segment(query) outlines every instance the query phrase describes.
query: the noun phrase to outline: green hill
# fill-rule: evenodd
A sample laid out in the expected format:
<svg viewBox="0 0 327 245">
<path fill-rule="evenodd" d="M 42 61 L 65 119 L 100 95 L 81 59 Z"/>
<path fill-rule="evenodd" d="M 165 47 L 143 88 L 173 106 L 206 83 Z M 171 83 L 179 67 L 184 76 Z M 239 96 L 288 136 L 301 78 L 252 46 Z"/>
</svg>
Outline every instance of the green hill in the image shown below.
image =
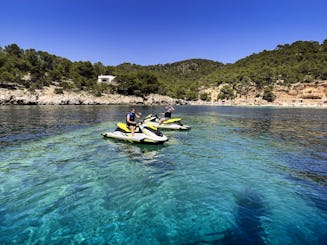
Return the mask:
<svg viewBox="0 0 327 245">
<path fill-rule="evenodd" d="M 191 59 L 173 63 L 144 66 L 126 63 L 116 66 L 106 66 L 99 62 L 93 64 L 88 61 L 73 62 L 65 58 L 32 49 L 23 50 L 16 43 L 0 48 L 0 87 L 7 88 L 25 87 L 32 91 L 53 84 L 59 87 L 58 91 L 67 90 L 79 91 L 84 90 L 91 91 L 98 95 L 108 92 L 142 96 L 152 93 L 156 93 L 189 100 L 195 100 L 199 98 L 206 100 L 207 96 L 199 93 L 203 88 L 223 86 L 221 98 L 232 98 L 238 94 L 243 94 L 252 89 L 267 90 L 275 84 L 287 85 L 299 82 L 314 82 L 318 80 L 327 80 L 327 38 L 322 44 L 314 41 L 298 41 L 291 44 L 279 45 L 273 50 L 265 50 L 259 53 L 248 56 L 232 64 L 224 64 L 210 60 L 202 59 Z M 118 87 L 97 83 L 97 77 L 101 74 L 114 74 L 120 83 Z"/>
<path fill-rule="evenodd" d="M 128 87 L 132 86 L 133 81 L 141 81 L 134 89 L 138 87 L 142 87 L 142 81 L 146 83 L 140 76 L 144 78 L 144 74 L 151 74 L 152 80 L 158 83 L 157 91 L 161 94 L 167 95 L 178 98 L 182 98 L 190 100 L 198 98 L 198 90 L 201 84 L 202 78 L 220 69 L 224 65 L 221 63 L 204 59 L 191 59 L 173 63 L 147 66 L 143 66 L 127 63 L 122 64 L 115 67 L 113 72 L 123 86 L 129 83 Z M 143 88 L 142 92 L 146 92 Z"/>
<path fill-rule="evenodd" d="M 240 60 L 233 64 L 226 65 L 219 70 L 207 76 L 205 80 L 207 85 L 215 86 L 226 83 L 239 92 L 239 90 L 245 89 L 249 86 L 254 86 L 259 89 L 261 89 L 266 86 L 272 86 L 277 82 L 282 85 L 287 85 L 299 82 L 313 82 L 316 80 L 327 80 L 327 39 L 322 44 L 312 41 L 297 41 L 292 44 L 278 45 L 275 50 L 267 51 L 265 50 L 257 54 L 254 54 Z"/>
<path fill-rule="evenodd" d="M 183 98 L 189 100 L 194 100 L 198 98 L 198 90 L 202 83 L 202 79 L 208 75 L 222 68 L 224 64 L 217 62 L 213 61 L 204 59 L 189 59 L 191 60 L 186 60 L 169 64 L 152 66 L 147 67 L 147 69 L 157 75 L 160 81 L 164 86 L 166 90 L 166 94 L 172 97 Z"/>
</svg>

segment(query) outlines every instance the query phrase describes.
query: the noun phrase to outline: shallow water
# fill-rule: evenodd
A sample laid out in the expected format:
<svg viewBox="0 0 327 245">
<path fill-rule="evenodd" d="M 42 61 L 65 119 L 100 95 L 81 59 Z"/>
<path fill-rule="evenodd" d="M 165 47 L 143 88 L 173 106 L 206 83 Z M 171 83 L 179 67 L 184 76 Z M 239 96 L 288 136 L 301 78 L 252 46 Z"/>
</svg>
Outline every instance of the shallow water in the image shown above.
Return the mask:
<svg viewBox="0 0 327 245">
<path fill-rule="evenodd" d="M 196 106 L 181 106 L 176 108 L 175 116 L 183 118 L 183 122 L 192 126 L 192 130 L 185 132 L 163 131 L 171 139 L 162 146 L 148 146 L 123 143 L 101 138 L 101 132 L 114 130 L 116 122 L 121 121 L 128 107 L 124 106 L 1 106 L 0 114 L 0 244 L 326 244 L 327 237 L 327 109 L 297 109 Z M 161 107 L 138 107 L 144 114 L 160 111 Z"/>
</svg>

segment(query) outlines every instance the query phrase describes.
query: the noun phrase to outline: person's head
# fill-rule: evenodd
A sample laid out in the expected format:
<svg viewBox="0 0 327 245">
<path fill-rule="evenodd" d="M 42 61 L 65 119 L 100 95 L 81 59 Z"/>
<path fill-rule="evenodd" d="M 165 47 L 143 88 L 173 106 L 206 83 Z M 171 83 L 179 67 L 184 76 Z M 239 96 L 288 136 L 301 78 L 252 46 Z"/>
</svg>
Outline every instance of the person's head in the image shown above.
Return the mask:
<svg viewBox="0 0 327 245">
<path fill-rule="evenodd" d="M 136 111 L 136 109 L 135 108 L 131 108 L 131 113 L 135 113 Z"/>
</svg>

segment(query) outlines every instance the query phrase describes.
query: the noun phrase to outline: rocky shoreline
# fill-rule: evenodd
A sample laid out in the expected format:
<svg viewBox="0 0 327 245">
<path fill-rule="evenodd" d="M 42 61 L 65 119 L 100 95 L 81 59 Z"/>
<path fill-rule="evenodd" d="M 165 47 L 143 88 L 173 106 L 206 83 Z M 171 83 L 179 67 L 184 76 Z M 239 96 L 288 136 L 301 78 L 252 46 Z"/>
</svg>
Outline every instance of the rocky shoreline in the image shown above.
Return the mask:
<svg viewBox="0 0 327 245">
<path fill-rule="evenodd" d="M 238 95 L 235 99 L 231 100 L 222 100 L 205 102 L 203 101 L 190 102 L 190 104 L 219 105 L 244 106 L 269 106 L 292 107 L 320 107 L 327 108 L 327 81 L 315 81 L 317 82 L 305 83 L 296 83 L 288 85 L 289 86 L 275 84 L 272 90 L 276 98 L 273 102 L 269 102 L 263 99 L 262 98 L 263 91 L 259 91 L 255 89 L 250 90 L 244 95 Z M 211 98 L 217 98 L 220 91 L 219 86 L 214 88 L 207 88 L 202 91 L 207 93 L 211 95 Z"/>
<path fill-rule="evenodd" d="M 135 96 L 125 96 L 117 94 L 104 94 L 100 96 L 96 96 L 88 92 L 83 91 L 79 92 L 68 92 L 64 91 L 59 94 L 55 93 L 55 86 L 51 86 L 42 90 L 38 90 L 31 92 L 26 89 L 10 89 L 0 88 L 0 105 L 96 105 L 135 104 L 151 105 L 168 104 L 181 104 L 179 105 L 190 104 L 186 100 L 174 99 L 167 96 L 152 94 L 144 98 Z"/>
<path fill-rule="evenodd" d="M 83 91 L 77 92 L 71 92 L 63 91 L 60 93 L 56 93 L 56 86 L 51 86 L 41 90 L 36 90 L 32 92 L 26 89 L 18 89 L 0 88 L 0 105 L 117 105 L 121 104 L 160 105 L 166 104 L 183 105 L 220 105 L 243 106 L 276 106 L 299 107 L 322 107 L 327 108 L 327 81 L 322 81 L 315 83 L 310 83 L 306 84 L 300 83 L 289 86 L 276 86 L 272 89 L 276 97 L 275 102 L 268 102 L 257 96 L 258 91 L 254 90 L 244 95 L 240 95 L 232 100 L 221 100 L 215 101 L 219 92 L 219 88 L 212 88 L 203 90 L 211 95 L 212 101 L 188 101 L 155 94 L 151 94 L 145 98 L 134 96 L 125 96 L 117 94 L 104 94 L 100 96 L 96 96 L 88 92 Z"/>
</svg>

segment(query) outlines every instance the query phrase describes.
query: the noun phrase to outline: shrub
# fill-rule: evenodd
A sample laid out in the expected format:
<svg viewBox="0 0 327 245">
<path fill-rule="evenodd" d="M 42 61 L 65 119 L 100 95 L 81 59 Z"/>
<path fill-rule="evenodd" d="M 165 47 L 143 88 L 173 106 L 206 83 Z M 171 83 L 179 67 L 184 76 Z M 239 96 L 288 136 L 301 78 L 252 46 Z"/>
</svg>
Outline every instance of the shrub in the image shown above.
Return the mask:
<svg viewBox="0 0 327 245">
<path fill-rule="evenodd" d="M 265 87 L 263 96 L 262 98 L 267 101 L 269 102 L 273 102 L 275 100 L 276 96 L 272 91 L 272 88 L 270 87 Z"/>
<path fill-rule="evenodd" d="M 201 93 L 200 95 L 200 99 L 203 101 L 211 101 L 211 97 L 209 93 L 203 92 L 205 93 Z"/>
<path fill-rule="evenodd" d="M 57 94 L 63 94 L 63 88 L 55 88 L 54 93 Z"/>
<path fill-rule="evenodd" d="M 219 94 L 217 98 L 219 101 L 219 99 L 221 100 L 225 99 L 229 100 L 230 99 L 234 99 L 236 97 L 234 93 L 234 90 L 228 85 L 224 85 L 222 89 L 221 89 Z"/>
</svg>

